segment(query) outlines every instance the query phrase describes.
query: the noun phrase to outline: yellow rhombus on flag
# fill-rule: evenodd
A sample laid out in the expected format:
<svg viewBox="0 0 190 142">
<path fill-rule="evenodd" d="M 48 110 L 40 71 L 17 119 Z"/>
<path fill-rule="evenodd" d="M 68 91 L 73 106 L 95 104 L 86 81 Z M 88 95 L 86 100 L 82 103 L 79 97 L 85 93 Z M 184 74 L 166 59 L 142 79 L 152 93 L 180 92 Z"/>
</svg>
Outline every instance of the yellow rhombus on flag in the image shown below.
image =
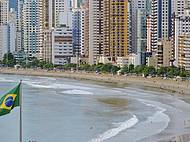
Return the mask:
<svg viewBox="0 0 190 142">
<path fill-rule="evenodd" d="M 0 116 L 5 115 L 11 112 L 11 110 L 15 107 L 19 106 L 20 102 L 19 104 L 20 90 L 21 83 L 18 84 L 20 85 L 18 85 L 13 89 L 11 90 L 3 96 L 0 100 Z"/>
</svg>

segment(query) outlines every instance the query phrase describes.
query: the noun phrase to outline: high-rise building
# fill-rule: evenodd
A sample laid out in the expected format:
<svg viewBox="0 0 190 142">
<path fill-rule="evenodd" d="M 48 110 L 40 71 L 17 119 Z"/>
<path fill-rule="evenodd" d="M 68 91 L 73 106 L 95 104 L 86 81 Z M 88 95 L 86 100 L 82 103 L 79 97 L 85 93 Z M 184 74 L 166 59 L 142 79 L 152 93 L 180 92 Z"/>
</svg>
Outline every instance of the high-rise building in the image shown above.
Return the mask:
<svg viewBox="0 0 190 142">
<path fill-rule="evenodd" d="M 82 15 L 81 9 L 77 8 L 78 9 L 73 9 L 72 12 L 72 24 L 73 40 L 73 51 L 75 56 L 78 57 L 81 55 L 81 13 Z"/>
<path fill-rule="evenodd" d="M 87 58 L 89 57 L 89 1 L 87 0 L 81 5 L 81 56 Z"/>
<path fill-rule="evenodd" d="M 156 52 L 157 48 L 158 39 L 166 38 L 170 38 L 171 36 L 172 30 L 171 32 L 172 27 L 172 23 L 171 25 L 172 19 L 172 5 L 171 0 L 161 0 L 163 1 L 157 0 L 152 0 L 151 19 L 152 20 L 151 23 L 151 47 L 153 52 Z"/>
<path fill-rule="evenodd" d="M 147 27 L 146 29 L 147 21 L 147 12 L 146 10 L 142 10 L 138 9 L 136 15 L 137 18 L 136 33 L 137 31 L 136 35 L 136 39 L 137 45 L 136 43 L 137 48 L 136 46 L 138 60 L 137 64 L 140 65 L 144 65 L 146 64 L 146 60 L 147 38 Z"/>
<path fill-rule="evenodd" d="M 183 34 L 185 35 L 181 35 L 177 38 L 179 38 L 178 45 L 178 67 L 183 68 L 187 70 L 190 70 L 190 34 Z"/>
<path fill-rule="evenodd" d="M 53 14 L 55 19 L 55 26 L 53 27 L 59 27 L 66 26 L 66 25 L 70 27 L 72 27 L 72 11 L 70 3 L 66 0 L 58 0 L 60 1 L 55 1 L 53 10 L 54 10 Z"/>
<path fill-rule="evenodd" d="M 58 28 L 55 28 L 52 34 L 52 63 L 56 65 L 63 65 L 65 64 L 70 63 L 71 59 L 71 58 L 73 55 L 72 38 L 72 29 L 68 27 L 62 27 Z"/>
<path fill-rule="evenodd" d="M 71 0 L 71 4 L 73 9 L 80 8 L 82 1 L 83 0 Z"/>
<path fill-rule="evenodd" d="M 43 36 L 43 27 L 42 10 L 43 1 L 41 0 L 25 0 L 23 6 L 23 27 L 24 45 L 24 50 L 26 53 L 28 58 L 29 57 L 37 57 L 38 59 L 42 59 L 42 54 Z"/>
<path fill-rule="evenodd" d="M 55 9 L 54 7 L 55 13 L 55 26 L 52 32 L 52 63 L 56 65 L 63 65 L 67 63 L 70 63 L 71 59 L 71 58 L 73 55 L 73 46 L 72 21 L 72 11 L 71 6 L 67 0 L 63 0 L 59 1 L 55 1 Z"/>
<path fill-rule="evenodd" d="M 16 38 L 16 50 L 17 52 L 22 51 L 24 51 L 24 48 L 23 45 L 24 47 L 23 42 L 23 29 L 22 22 L 23 18 L 22 20 L 23 5 L 24 1 L 22 0 L 18 0 L 17 5 L 18 3 L 17 8 L 17 23 Z"/>
<path fill-rule="evenodd" d="M 184 39 L 189 39 L 189 37 L 188 36 L 186 37 L 185 35 L 190 35 L 190 8 L 187 2 L 185 6 L 184 4 L 184 8 L 183 13 L 182 15 L 176 15 L 174 21 L 174 32 L 175 30 L 173 37 L 174 49 L 175 53 L 174 51 L 175 62 L 174 63 L 177 67 L 179 62 L 178 60 L 180 59 L 178 59 L 179 55 L 177 54 L 179 54 L 179 50 L 181 43 L 179 43 L 179 39 L 180 41 L 180 42 Z M 184 2 L 185 4 L 185 1 Z"/>
<path fill-rule="evenodd" d="M 9 32 L 8 28 L 9 30 L 8 24 L 9 8 L 9 0 L 0 0 L 0 46 L 1 44 L 0 51 L 0 60 L 2 60 L 5 53 L 8 53 L 9 47 Z"/>
<path fill-rule="evenodd" d="M 143 16 L 145 21 L 144 21 L 140 20 L 143 22 L 142 24 L 142 26 L 144 22 L 146 22 L 146 16 L 149 15 L 150 15 L 151 9 L 151 1 L 149 0 L 130 0 L 130 6 L 131 4 L 130 9 L 131 9 L 130 12 L 131 17 L 130 15 L 131 32 L 130 30 L 129 32 L 131 33 L 131 45 L 132 43 L 131 48 L 132 46 L 131 52 L 136 53 L 137 53 L 138 48 L 137 45 L 138 47 L 137 39 L 138 37 L 137 36 L 140 26 L 137 22 L 138 22 L 138 19 Z M 143 12 L 145 14 L 141 16 L 142 15 L 138 14 Z M 140 17 L 138 17 L 139 15 Z M 137 26 L 138 24 L 139 26 Z"/>
<path fill-rule="evenodd" d="M 54 12 L 53 12 L 55 7 L 53 7 L 53 6 L 55 2 L 54 0 L 43 0 L 43 4 L 42 9 L 43 7 L 42 13 L 43 11 L 42 15 L 43 14 L 42 18 L 44 19 L 42 19 L 43 27 L 42 25 L 43 29 L 43 40 L 42 57 L 43 61 L 50 63 L 52 63 L 52 35 L 54 23 L 53 16 L 54 18 Z"/>
<path fill-rule="evenodd" d="M 97 60 L 103 53 L 103 1 L 101 0 L 89 0 L 89 64 L 95 64 Z"/>
<path fill-rule="evenodd" d="M 104 5 L 103 10 L 104 15 L 103 16 L 103 56 L 110 57 L 110 58 L 112 61 L 116 61 L 116 58 L 119 57 L 126 57 L 128 54 L 128 27 L 128 17 L 129 13 L 128 4 L 128 0 L 124 0 L 120 1 L 116 0 L 105 0 L 103 4 Z"/>
<path fill-rule="evenodd" d="M 176 15 L 181 16 L 179 15 L 184 15 L 184 11 L 185 5 L 188 5 L 190 8 L 190 0 L 172 0 L 172 6 L 173 4 L 172 13 L 174 13 Z"/>
<path fill-rule="evenodd" d="M 16 41 L 17 37 L 16 39 L 17 33 L 16 34 L 17 30 L 17 21 L 16 14 L 17 14 L 15 10 L 11 8 L 9 14 L 9 20 L 8 24 L 9 30 L 9 52 L 13 53 L 14 52 L 16 51 Z"/>
</svg>

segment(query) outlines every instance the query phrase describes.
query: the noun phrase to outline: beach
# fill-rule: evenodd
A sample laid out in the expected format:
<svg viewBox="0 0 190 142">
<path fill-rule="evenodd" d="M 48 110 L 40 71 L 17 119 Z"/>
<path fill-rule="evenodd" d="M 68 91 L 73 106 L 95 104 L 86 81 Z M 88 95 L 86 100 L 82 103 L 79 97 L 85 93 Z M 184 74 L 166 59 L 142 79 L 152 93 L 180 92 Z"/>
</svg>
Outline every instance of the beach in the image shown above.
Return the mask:
<svg viewBox="0 0 190 142">
<path fill-rule="evenodd" d="M 178 95 L 190 95 L 190 81 L 178 81 L 171 79 L 163 79 L 159 77 L 147 78 L 146 78 L 139 76 L 131 76 L 117 75 L 105 74 L 87 73 L 83 71 L 74 72 L 68 71 L 63 71 L 65 72 L 59 71 L 51 71 L 43 70 L 37 69 L 39 70 L 29 69 L 8 69 L 2 68 L 0 71 L 1 74 L 10 74 L 21 75 L 38 76 L 55 77 L 68 78 L 80 80 L 85 80 L 96 81 L 105 83 L 109 83 L 116 84 L 124 86 L 127 85 L 135 85 L 147 87 L 151 87 L 156 89 L 160 89 L 160 90 L 174 93 Z"/>
<path fill-rule="evenodd" d="M 133 84 L 124 86 L 115 84 L 94 82 L 87 80 L 74 79 L 59 77 L 50 77 L 19 75 L 14 75 L 0 74 L 0 97 L 9 89 L 18 84 L 19 80 L 22 79 L 23 101 L 23 121 L 24 141 L 30 141 L 51 142 L 55 141 L 76 142 L 159 142 L 163 141 L 168 142 L 175 137 L 179 135 L 184 135 L 189 133 L 190 127 L 190 104 L 178 98 L 178 96 L 172 96 L 170 92 L 151 91 L 150 86 L 146 89 Z M 18 123 L 19 108 L 15 108 L 10 114 L 0 118 L 0 124 L 3 131 L 0 131 L 0 136 L 2 141 L 11 142 L 17 140 L 18 132 Z M 178 141 L 181 142 L 189 142 L 187 141 Z M 6 140 L 8 136 L 10 140 Z"/>
<path fill-rule="evenodd" d="M 189 95 L 175 93 L 167 88 L 163 90 L 156 86 L 158 79 L 154 78 L 149 79 L 137 77 L 116 76 L 99 74 L 87 73 L 56 72 L 41 70 L 19 70 L 9 69 L 0 74 L 0 95 L 2 95 L 8 90 L 14 86 L 22 79 L 23 84 L 24 110 L 23 114 L 24 132 L 24 140 L 29 141 L 52 142 L 52 141 L 87 142 L 172 142 L 189 142 L 190 138 L 188 134 L 190 130 L 190 106 L 189 102 L 184 101 L 180 98 L 185 98 Z M 1 118 L 0 124 L 3 131 L 0 134 L 1 139 L 5 141 L 8 136 L 10 142 L 15 140 L 18 135 L 18 125 L 13 125 L 12 120 L 18 121 L 19 109 L 16 108 L 13 112 L 6 116 Z M 10 130 L 15 130 L 9 134 L 5 133 Z M 165 80 L 160 79 L 163 83 Z M 150 86 L 153 81 L 154 85 Z M 176 87 L 171 85 L 171 88 Z M 171 83 L 175 81 L 170 80 Z"/>
</svg>

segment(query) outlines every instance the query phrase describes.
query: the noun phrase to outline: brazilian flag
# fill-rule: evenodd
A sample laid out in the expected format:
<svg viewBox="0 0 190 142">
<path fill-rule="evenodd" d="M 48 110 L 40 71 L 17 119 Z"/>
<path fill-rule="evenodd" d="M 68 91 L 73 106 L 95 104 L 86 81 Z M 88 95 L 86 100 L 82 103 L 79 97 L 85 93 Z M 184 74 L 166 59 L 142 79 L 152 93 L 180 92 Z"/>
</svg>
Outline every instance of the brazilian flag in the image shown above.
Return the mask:
<svg viewBox="0 0 190 142">
<path fill-rule="evenodd" d="M 19 100 L 20 94 L 20 89 L 21 83 L 18 84 L 20 85 L 18 85 L 3 96 L 0 100 L 0 116 L 5 115 L 11 112 L 11 110 L 15 107 L 19 106 L 20 102 L 19 104 L 20 98 Z"/>
</svg>

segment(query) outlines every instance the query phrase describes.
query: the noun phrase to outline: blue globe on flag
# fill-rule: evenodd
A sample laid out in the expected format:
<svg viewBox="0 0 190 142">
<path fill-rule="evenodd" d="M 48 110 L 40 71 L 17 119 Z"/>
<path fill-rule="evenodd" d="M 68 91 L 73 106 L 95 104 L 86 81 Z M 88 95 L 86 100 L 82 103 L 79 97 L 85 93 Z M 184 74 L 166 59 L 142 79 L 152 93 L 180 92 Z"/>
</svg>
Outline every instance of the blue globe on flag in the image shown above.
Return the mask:
<svg viewBox="0 0 190 142">
<path fill-rule="evenodd" d="M 6 99 L 5 103 L 6 107 L 11 107 L 13 105 L 14 101 L 12 96 L 10 96 Z"/>
</svg>

